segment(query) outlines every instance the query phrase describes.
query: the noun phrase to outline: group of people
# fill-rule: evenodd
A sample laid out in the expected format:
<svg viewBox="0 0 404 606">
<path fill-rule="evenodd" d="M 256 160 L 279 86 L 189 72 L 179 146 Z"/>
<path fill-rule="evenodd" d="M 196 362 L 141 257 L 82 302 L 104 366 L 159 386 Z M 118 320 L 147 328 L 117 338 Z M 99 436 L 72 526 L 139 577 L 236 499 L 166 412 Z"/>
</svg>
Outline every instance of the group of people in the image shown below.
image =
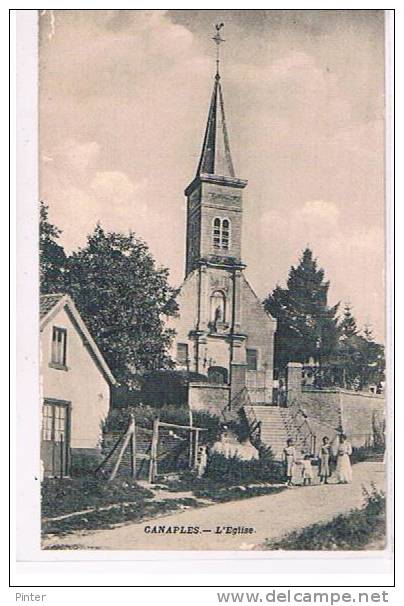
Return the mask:
<svg viewBox="0 0 404 606">
<path fill-rule="evenodd" d="M 312 455 L 308 454 L 304 455 L 303 459 L 299 458 L 297 454 L 294 442 L 290 437 L 287 441 L 287 444 L 283 452 L 283 456 L 287 486 L 292 487 L 294 478 L 296 478 L 299 468 L 301 476 L 301 484 L 305 485 L 311 485 L 314 479 L 313 466 L 313 462 L 318 464 L 318 473 L 321 484 L 328 484 L 328 481 L 332 474 L 331 469 L 333 458 L 332 446 L 328 437 L 324 435 L 317 459 Z M 344 484 L 348 484 L 352 482 L 352 468 L 350 458 L 352 452 L 352 448 L 345 434 L 341 433 L 339 436 L 339 442 L 336 457 L 336 473 L 337 483 Z"/>
</svg>

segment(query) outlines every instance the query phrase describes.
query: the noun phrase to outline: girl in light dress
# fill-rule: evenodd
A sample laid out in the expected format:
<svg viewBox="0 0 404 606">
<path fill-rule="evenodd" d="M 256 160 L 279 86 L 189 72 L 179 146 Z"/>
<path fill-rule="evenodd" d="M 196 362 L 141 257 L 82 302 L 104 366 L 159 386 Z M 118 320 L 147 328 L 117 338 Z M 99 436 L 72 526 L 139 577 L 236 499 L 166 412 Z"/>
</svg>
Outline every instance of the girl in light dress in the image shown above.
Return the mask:
<svg viewBox="0 0 404 606">
<path fill-rule="evenodd" d="M 311 485 L 312 483 L 313 477 L 313 473 L 311 460 L 311 456 L 307 454 L 306 454 L 302 462 L 302 476 L 303 486 Z"/>
<path fill-rule="evenodd" d="M 322 442 L 320 449 L 319 455 L 320 461 L 320 483 L 328 484 L 328 479 L 330 476 L 330 465 L 331 445 L 327 436 L 324 436 Z"/>
<path fill-rule="evenodd" d="M 348 484 L 352 482 L 352 469 L 350 460 L 350 456 L 352 453 L 352 447 L 350 443 L 346 440 L 346 435 L 342 433 L 339 439 L 339 443 L 337 459 L 337 465 L 336 469 L 338 481 L 341 484 Z"/>
<path fill-rule="evenodd" d="M 296 453 L 293 440 L 290 437 L 287 441 L 287 445 L 284 449 L 283 453 L 283 457 L 285 468 L 285 473 L 287 481 L 287 486 L 292 488 L 292 479 L 295 461 L 296 459 Z"/>
</svg>

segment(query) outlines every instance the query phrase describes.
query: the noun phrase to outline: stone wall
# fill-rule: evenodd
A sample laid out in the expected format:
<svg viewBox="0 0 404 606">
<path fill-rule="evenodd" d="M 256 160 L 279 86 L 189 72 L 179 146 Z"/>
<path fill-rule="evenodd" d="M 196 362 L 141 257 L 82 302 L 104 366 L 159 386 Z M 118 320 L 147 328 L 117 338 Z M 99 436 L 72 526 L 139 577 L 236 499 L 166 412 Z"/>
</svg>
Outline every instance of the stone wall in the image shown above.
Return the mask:
<svg viewBox="0 0 404 606">
<path fill-rule="evenodd" d="M 302 365 L 298 363 L 289 363 L 288 368 L 287 387 L 288 385 L 287 400 L 288 407 L 296 407 L 302 409 L 306 414 L 313 431 L 317 436 L 317 447 L 323 436 L 327 435 L 332 441 L 337 434 L 338 429 L 342 428 L 355 448 L 372 443 L 373 437 L 375 420 L 379 427 L 384 420 L 386 403 L 384 395 L 378 395 L 366 392 L 357 392 L 338 388 L 326 389 L 321 390 L 302 386 L 299 380 Z"/>
<path fill-rule="evenodd" d="M 356 392 L 345 390 L 340 390 L 340 405 L 341 409 L 342 425 L 350 440 L 353 446 L 360 446 L 372 440 L 374 421 L 380 422 L 385 417 L 385 408 L 386 404 L 384 395 L 371 394 L 360 392 Z"/>
<path fill-rule="evenodd" d="M 192 382 L 189 385 L 189 395 L 188 400 L 191 410 L 206 412 L 221 417 L 223 409 L 229 404 L 229 395 L 230 387 L 226 385 Z"/>
<path fill-rule="evenodd" d="M 338 429 L 341 425 L 341 417 L 340 398 L 338 390 L 306 390 L 304 388 L 298 401 L 300 406 L 306 413 L 309 417 L 313 417 L 327 427 L 334 429 Z"/>
<path fill-rule="evenodd" d="M 339 389 L 331 390 L 313 390 L 303 389 L 298 404 L 307 414 L 319 441 L 323 437 L 317 434 L 328 435 L 331 439 L 338 428 L 342 427 L 354 447 L 359 447 L 372 442 L 373 436 L 373 425 L 375 416 L 378 421 L 384 418 L 385 408 L 385 400 L 384 396 Z"/>
</svg>

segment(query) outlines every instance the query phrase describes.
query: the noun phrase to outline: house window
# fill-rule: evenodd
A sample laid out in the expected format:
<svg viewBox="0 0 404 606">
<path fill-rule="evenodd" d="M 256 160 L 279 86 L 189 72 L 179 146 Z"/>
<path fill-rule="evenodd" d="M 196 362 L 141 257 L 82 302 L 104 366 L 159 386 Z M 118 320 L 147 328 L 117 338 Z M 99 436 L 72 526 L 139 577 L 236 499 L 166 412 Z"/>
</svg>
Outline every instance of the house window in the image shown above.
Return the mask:
<svg viewBox="0 0 404 606">
<path fill-rule="evenodd" d="M 247 370 L 257 370 L 257 350 L 253 349 L 248 349 L 246 350 Z"/>
<path fill-rule="evenodd" d="M 43 441 L 51 441 L 53 437 L 53 409 L 52 405 L 44 404 L 43 409 L 42 437 Z"/>
<path fill-rule="evenodd" d="M 51 359 L 51 363 L 56 365 L 66 367 L 66 355 L 67 333 L 66 329 L 63 328 L 53 327 L 52 340 Z"/>
<path fill-rule="evenodd" d="M 188 361 L 188 344 L 181 343 L 177 343 L 177 364 L 184 366 L 187 365 Z"/>
<path fill-rule="evenodd" d="M 218 249 L 228 250 L 230 247 L 230 219 L 223 219 L 216 217 L 213 222 L 213 248 Z"/>
</svg>

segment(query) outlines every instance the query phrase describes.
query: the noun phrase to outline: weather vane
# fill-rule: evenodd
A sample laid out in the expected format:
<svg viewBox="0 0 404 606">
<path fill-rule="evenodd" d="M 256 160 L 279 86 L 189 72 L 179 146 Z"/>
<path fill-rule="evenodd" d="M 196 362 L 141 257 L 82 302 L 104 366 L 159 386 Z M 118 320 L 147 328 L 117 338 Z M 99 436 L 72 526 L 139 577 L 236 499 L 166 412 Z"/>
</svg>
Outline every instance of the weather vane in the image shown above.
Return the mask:
<svg viewBox="0 0 404 606">
<path fill-rule="evenodd" d="M 221 43 L 226 41 L 221 37 L 221 35 L 220 30 L 224 27 L 224 23 L 220 23 L 215 25 L 216 33 L 214 37 L 212 38 L 216 44 L 216 77 L 219 77 L 219 64 L 220 60 L 219 49 Z"/>
</svg>

